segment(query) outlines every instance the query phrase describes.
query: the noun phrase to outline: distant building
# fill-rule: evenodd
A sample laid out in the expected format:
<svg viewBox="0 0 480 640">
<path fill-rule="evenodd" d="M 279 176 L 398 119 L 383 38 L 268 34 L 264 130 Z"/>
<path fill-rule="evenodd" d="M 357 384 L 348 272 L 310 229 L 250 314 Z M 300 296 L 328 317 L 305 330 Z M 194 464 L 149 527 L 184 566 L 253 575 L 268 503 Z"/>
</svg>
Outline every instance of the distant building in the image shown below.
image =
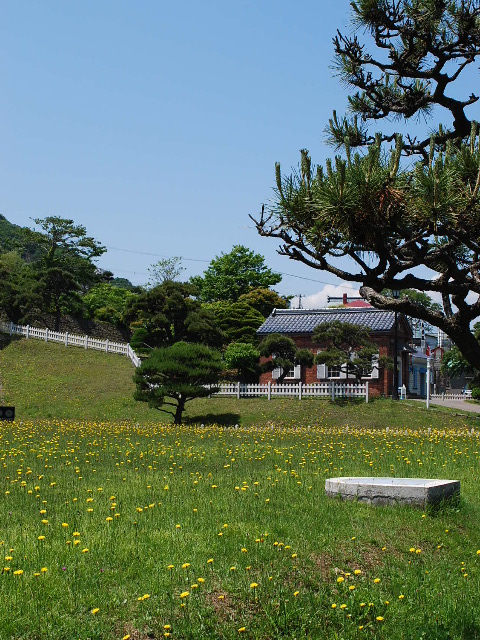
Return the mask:
<svg viewBox="0 0 480 640">
<path fill-rule="evenodd" d="M 336 320 L 368 327 L 372 341 L 378 345 L 378 355 L 393 357 L 395 349 L 394 339 L 395 323 L 395 312 L 376 309 L 370 306 L 362 307 L 350 307 L 312 310 L 300 309 L 274 310 L 257 331 L 258 338 L 262 338 L 273 333 L 287 335 L 292 338 L 298 347 L 307 348 L 315 354 L 322 350 L 322 345 L 312 342 L 312 331 L 320 324 Z M 397 319 L 398 374 L 399 386 L 408 386 L 409 376 L 409 357 L 411 350 L 408 346 L 412 339 L 412 331 L 406 317 L 399 313 Z M 338 368 L 330 368 L 324 365 L 315 365 L 311 367 L 294 366 L 283 381 L 311 383 L 333 380 L 345 380 L 347 375 Z M 364 378 L 369 380 L 370 394 L 378 396 L 391 396 L 393 386 L 393 371 L 376 366 L 369 375 Z M 261 383 L 274 382 L 279 374 L 275 371 L 261 374 Z M 354 381 L 353 375 L 350 381 Z"/>
</svg>

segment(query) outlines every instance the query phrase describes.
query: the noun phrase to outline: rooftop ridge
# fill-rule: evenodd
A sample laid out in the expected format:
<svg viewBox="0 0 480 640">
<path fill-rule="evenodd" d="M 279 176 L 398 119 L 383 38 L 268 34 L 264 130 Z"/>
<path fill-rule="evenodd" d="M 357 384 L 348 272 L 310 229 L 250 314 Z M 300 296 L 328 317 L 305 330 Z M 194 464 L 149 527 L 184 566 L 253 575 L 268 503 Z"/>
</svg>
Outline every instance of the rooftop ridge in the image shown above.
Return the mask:
<svg viewBox="0 0 480 640">
<path fill-rule="evenodd" d="M 381 309 L 366 307 L 337 307 L 333 308 L 305 309 L 274 309 L 272 313 L 276 315 L 285 315 L 294 314 L 305 315 L 319 313 L 365 313 L 392 312 L 388 309 Z"/>
</svg>

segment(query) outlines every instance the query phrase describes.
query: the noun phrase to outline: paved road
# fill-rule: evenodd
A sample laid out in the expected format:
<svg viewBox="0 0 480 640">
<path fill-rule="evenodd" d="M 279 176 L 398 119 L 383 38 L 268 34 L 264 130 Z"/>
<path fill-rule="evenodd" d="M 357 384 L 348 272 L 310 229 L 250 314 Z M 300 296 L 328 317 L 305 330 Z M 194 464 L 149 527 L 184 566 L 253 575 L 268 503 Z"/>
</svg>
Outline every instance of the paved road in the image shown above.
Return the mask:
<svg viewBox="0 0 480 640">
<path fill-rule="evenodd" d="M 469 402 L 463 399 L 453 400 L 431 399 L 429 404 L 440 406 L 456 409 L 461 412 L 480 413 L 480 404 Z M 425 399 L 417 401 L 424 403 L 426 403 Z"/>
</svg>

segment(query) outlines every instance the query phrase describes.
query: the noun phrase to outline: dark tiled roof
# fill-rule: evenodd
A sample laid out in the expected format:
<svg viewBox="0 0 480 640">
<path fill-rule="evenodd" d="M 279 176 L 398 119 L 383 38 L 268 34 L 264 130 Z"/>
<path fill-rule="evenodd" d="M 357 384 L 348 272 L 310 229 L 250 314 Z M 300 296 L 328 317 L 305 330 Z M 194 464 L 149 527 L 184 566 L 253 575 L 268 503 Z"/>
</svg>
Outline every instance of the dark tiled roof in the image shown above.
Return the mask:
<svg viewBox="0 0 480 640">
<path fill-rule="evenodd" d="M 342 308 L 340 309 L 322 309 L 316 310 L 298 309 L 274 310 L 257 331 L 257 335 L 266 335 L 272 333 L 301 334 L 311 334 L 317 325 L 335 320 L 368 327 L 373 332 L 388 332 L 393 329 L 395 322 L 395 311 L 386 311 L 370 308 Z"/>
</svg>

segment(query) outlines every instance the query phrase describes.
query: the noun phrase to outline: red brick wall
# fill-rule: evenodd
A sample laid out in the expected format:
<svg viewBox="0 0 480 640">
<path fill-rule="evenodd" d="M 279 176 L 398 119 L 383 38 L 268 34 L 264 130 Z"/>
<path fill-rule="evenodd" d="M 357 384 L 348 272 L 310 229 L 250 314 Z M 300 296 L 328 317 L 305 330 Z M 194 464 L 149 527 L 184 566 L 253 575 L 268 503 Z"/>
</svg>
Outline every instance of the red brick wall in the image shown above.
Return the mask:
<svg viewBox="0 0 480 640">
<path fill-rule="evenodd" d="M 369 393 L 372 397 L 385 396 L 391 395 L 393 383 L 393 374 L 391 370 L 381 368 L 379 372 L 379 378 L 369 379 Z M 372 340 L 378 345 L 380 356 L 388 355 L 392 356 L 394 348 L 393 343 L 393 335 L 373 335 Z M 298 348 L 307 348 L 315 354 L 321 346 L 312 342 L 310 336 L 302 335 L 298 336 L 291 336 Z M 301 382 L 307 384 L 315 383 L 322 381 L 317 378 L 317 364 L 310 367 L 302 366 L 301 375 Z M 261 385 L 269 382 L 276 383 L 272 378 L 272 372 L 261 373 L 260 380 Z M 403 332 L 399 331 L 398 339 L 400 345 L 406 337 Z M 267 358 L 261 358 L 261 364 L 266 362 Z"/>
</svg>

